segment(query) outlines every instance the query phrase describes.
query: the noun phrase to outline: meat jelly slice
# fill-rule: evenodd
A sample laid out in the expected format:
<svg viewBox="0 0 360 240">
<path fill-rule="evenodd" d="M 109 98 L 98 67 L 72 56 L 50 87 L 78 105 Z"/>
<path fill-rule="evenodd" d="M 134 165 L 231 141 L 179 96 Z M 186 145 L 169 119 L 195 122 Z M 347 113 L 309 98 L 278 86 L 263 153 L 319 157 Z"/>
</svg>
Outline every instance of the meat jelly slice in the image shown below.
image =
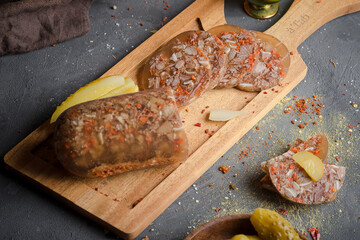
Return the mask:
<svg viewBox="0 0 360 240">
<path fill-rule="evenodd" d="M 145 62 L 139 84 L 141 90 L 159 88 L 166 86 L 171 87 L 174 91 L 175 98 L 178 106 L 185 106 L 200 96 L 206 91 L 215 87 L 223 76 L 226 70 L 227 56 L 224 52 L 223 44 L 218 37 L 210 33 L 203 31 L 189 31 L 180 34 L 161 47 L 150 56 Z"/>
</svg>

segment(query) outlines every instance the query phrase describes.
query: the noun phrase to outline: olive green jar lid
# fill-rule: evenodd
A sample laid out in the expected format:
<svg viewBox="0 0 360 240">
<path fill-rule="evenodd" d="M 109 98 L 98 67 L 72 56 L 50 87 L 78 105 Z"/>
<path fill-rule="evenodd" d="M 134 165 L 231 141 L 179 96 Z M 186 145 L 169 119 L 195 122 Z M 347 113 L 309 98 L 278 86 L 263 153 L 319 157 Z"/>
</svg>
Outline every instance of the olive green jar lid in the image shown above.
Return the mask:
<svg viewBox="0 0 360 240">
<path fill-rule="evenodd" d="M 281 0 L 245 0 L 244 2 L 244 6 L 246 13 L 252 17 L 259 19 L 267 19 L 273 17 L 278 12 L 279 8 L 279 1 Z"/>
</svg>

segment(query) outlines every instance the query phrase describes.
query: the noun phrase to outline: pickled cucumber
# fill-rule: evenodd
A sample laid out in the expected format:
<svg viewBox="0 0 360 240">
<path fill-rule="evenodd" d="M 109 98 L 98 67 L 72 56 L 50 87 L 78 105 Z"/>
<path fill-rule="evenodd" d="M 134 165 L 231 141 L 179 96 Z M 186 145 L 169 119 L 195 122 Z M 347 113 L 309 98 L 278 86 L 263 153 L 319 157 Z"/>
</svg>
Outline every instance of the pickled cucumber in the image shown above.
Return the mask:
<svg viewBox="0 0 360 240">
<path fill-rule="evenodd" d="M 246 235 L 249 240 L 261 240 L 258 236 L 252 235 Z"/>
<path fill-rule="evenodd" d="M 237 235 L 233 236 L 230 240 L 249 240 L 249 239 L 246 235 L 242 234 Z"/>
<path fill-rule="evenodd" d="M 252 235 L 248 235 L 241 234 L 233 236 L 230 240 L 261 240 L 258 236 Z"/>
<path fill-rule="evenodd" d="M 298 234 L 288 221 L 281 216 L 277 213 L 268 209 L 256 208 L 250 219 L 251 222 L 258 234 L 261 240 L 302 240 Z"/>
</svg>

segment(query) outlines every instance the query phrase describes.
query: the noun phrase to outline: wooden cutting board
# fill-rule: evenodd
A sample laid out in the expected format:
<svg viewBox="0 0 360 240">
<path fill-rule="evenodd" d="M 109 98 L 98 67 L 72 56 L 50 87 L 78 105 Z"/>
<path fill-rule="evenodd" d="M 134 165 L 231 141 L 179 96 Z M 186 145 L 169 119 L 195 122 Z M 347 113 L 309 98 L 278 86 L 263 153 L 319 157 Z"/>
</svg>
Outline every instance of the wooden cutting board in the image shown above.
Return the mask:
<svg viewBox="0 0 360 240">
<path fill-rule="evenodd" d="M 272 27 L 265 32 L 274 36 L 281 40 L 292 53 L 289 71 L 281 86 L 258 93 L 245 92 L 234 89 L 211 90 L 195 101 L 185 109 L 180 109 L 180 114 L 185 123 L 185 128 L 190 144 L 190 157 L 182 164 L 137 171 L 102 179 L 85 179 L 72 176 L 65 171 L 56 160 L 53 149 L 53 126 L 47 121 L 28 136 L 4 156 L 7 167 L 51 194 L 79 212 L 126 239 L 133 239 L 140 233 L 226 152 L 235 143 L 265 115 L 305 77 L 307 68 L 296 49 L 308 36 L 325 23 L 339 16 L 360 10 L 360 0 L 325 0 L 320 3 L 315 0 L 295 0 L 288 12 Z M 136 80 L 141 69 L 141 62 L 161 45 L 179 33 L 189 30 L 209 29 L 215 26 L 226 23 L 224 15 L 224 0 L 197 0 L 109 70 L 103 76 L 118 74 L 127 76 Z M 210 109 L 219 109 L 242 110 L 250 113 L 224 123 L 207 121 L 207 116 Z M 211 137 L 205 133 L 205 128 L 214 133 Z M 195 127 L 194 123 L 201 123 L 203 127 Z M 204 108 L 206 113 L 201 113 Z"/>
</svg>

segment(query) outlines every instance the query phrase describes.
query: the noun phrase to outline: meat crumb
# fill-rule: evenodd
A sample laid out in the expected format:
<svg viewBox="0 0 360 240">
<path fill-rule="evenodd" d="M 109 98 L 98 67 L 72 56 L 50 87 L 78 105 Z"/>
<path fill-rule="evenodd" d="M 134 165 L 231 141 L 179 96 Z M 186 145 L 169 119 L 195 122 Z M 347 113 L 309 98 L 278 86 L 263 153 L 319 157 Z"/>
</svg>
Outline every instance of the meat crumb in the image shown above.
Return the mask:
<svg viewBox="0 0 360 240">
<path fill-rule="evenodd" d="M 236 186 L 234 184 L 230 184 L 229 187 L 230 190 L 236 190 Z"/>
<path fill-rule="evenodd" d="M 219 171 L 220 171 L 224 174 L 228 172 L 229 171 L 231 167 L 229 166 L 222 165 L 219 167 Z"/>
</svg>

